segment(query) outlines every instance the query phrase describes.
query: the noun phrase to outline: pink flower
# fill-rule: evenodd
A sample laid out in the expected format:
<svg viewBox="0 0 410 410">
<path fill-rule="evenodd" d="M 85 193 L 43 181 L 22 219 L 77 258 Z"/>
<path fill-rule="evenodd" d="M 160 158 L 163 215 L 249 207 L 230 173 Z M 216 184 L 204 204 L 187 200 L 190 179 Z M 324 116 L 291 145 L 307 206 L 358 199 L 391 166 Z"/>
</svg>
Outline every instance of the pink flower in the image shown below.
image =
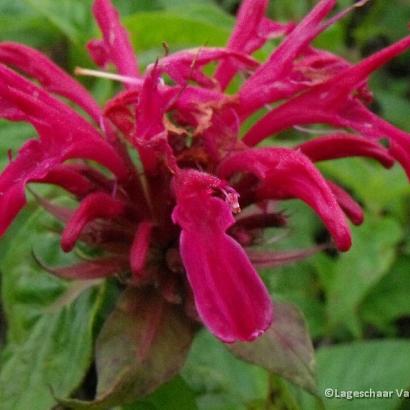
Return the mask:
<svg viewBox="0 0 410 410">
<path fill-rule="evenodd" d="M 161 58 L 142 73 L 131 47 L 128 37 L 110 0 L 95 0 L 93 10 L 103 35 L 102 39 L 90 41 L 88 48 L 95 62 L 104 68 L 113 63 L 127 89 L 110 99 L 102 111 L 84 88 L 40 53 L 26 46 L 6 42 L 0 43 L 0 117 L 13 121 L 26 121 L 33 125 L 40 137 L 27 141 L 0 176 L 0 233 L 4 233 L 25 203 L 25 187 L 30 182 L 57 184 L 76 198 L 80 205 L 74 210 L 60 207 L 40 198 L 40 203 L 65 224 L 61 237 L 62 250 L 69 253 L 79 240 L 104 251 L 101 259 L 53 269 L 54 273 L 67 279 L 88 279 L 122 274 L 128 286 L 155 286 L 167 302 L 183 304 L 189 317 L 199 320 L 224 342 L 250 341 L 262 334 L 270 325 L 274 316 L 270 297 L 254 266 L 274 266 L 310 255 L 315 249 L 277 253 L 258 252 L 255 248 L 263 228 L 286 225 L 286 218 L 271 206 L 272 201 L 299 198 L 314 210 L 329 230 L 338 249 L 346 252 L 352 244 L 347 217 L 356 225 L 363 221 L 362 209 L 342 188 L 324 178 L 315 166 L 315 162 L 351 156 L 371 157 L 389 169 L 397 160 L 410 176 L 410 135 L 379 118 L 366 107 L 370 97 L 366 82 L 372 72 L 410 47 L 410 36 L 354 65 L 333 54 L 314 48 L 309 44 L 317 35 L 346 14 L 347 10 L 325 21 L 337 1 L 323 0 L 298 24 L 273 22 L 265 16 L 267 0 L 243 0 L 236 25 L 226 48 L 203 48 L 181 51 Z M 341 129 L 313 139 L 293 148 L 276 147 L 254 147 L 262 140 L 289 127 L 317 123 L 329 124 Z M 259 63 L 250 55 L 274 37 L 285 37 L 266 63 Z M 277 105 L 250 128 L 243 139 L 239 138 L 241 125 L 250 115 L 272 103 Z M 231 80 L 239 73 L 245 74 L 245 79 L 234 96 L 223 93 Z M 55 96 L 64 98 L 82 109 L 85 116 L 81 116 Z M 214 75 L 204 74 L 203 66 L 217 62 Z M 133 163 L 128 148 L 137 150 L 140 163 Z M 40 83 L 35 84 L 5 65 L 16 69 Z M 109 172 L 103 172 L 83 159 L 93 160 Z M 383 137 L 389 139 L 388 149 L 379 142 Z M 165 74 L 172 80 L 167 84 L 161 77 Z"/>
</svg>

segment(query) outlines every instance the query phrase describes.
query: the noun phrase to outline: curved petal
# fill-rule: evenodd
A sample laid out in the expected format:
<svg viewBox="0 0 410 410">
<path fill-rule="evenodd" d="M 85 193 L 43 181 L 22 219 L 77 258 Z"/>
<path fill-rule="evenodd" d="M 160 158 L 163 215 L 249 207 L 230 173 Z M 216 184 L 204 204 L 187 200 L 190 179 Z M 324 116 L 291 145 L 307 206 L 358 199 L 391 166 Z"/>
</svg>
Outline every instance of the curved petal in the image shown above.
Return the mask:
<svg viewBox="0 0 410 410">
<path fill-rule="evenodd" d="M 249 149 L 232 155 L 222 162 L 217 173 L 223 178 L 228 178 L 237 173 L 247 172 L 256 175 L 260 180 L 260 184 L 254 189 L 257 200 L 270 199 L 279 199 L 298 198 L 307 203 L 321 218 L 332 235 L 340 251 L 347 251 L 351 245 L 351 235 L 343 213 L 327 183 L 309 159 L 300 152 L 288 149 L 263 148 L 259 149 Z"/>
<path fill-rule="evenodd" d="M 151 174 L 159 171 L 157 166 L 159 162 L 165 163 L 169 168 L 175 170 L 177 165 L 171 147 L 168 143 L 167 136 L 167 132 L 164 123 L 164 117 L 169 100 L 162 97 L 159 87 L 160 79 L 158 66 L 154 66 L 145 77 L 137 107 L 137 116 L 136 131 L 133 137 L 133 142 L 139 153 L 146 172 Z"/>
<path fill-rule="evenodd" d="M 0 65 L 0 80 L 5 81 L 0 83 L 0 99 L 6 102 L 10 107 L 14 107 L 22 115 L 8 119 L 17 120 L 24 120 L 29 122 L 37 129 L 43 143 L 43 149 L 51 155 L 63 158 L 83 157 L 94 160 L 105 166 L 121 179 L 128 177 L 128 171 L 121 158 L 110 144 L 102 138 L 92 126 L 73 110 L 48 94 L 48 93 L 4 66 Z M 0 115 L 5 114 L 0 111 Z"/>
<path fill-rule="evenodd" d="M 224 100 L 225 95 L 214 90 L 188 85 L 182 86 L 169 86 L 158 83 L 158 91 L 162 99 L 167 110 L 175 110 L 179 117 L 183 117 L 183 122 L 190 124 L 193 126 L 198 126 L 198 122 L 197 117 L 201 106 L 205 107 L 209 105 L 218 104 Z M 139 87 L 134 87 L 119 94 L 107 103 L 104 113 L 126 136 L 133 133 L 135 125 L 135 105 L 137 104 L 144 82 L 142 79 Z"/>
<path fill-rule="evenodd" d="M 327 27 L 322 21 L 330 12 L 336 4 L 336 0 L 321 0 L 301 22 L 296 26 L 265 63 L 260 66 L 252 76 L 248 79 L 240 90 L 241 110 L 247 115 L 267 103 L 267 96 L 269 95 L 271 87 L 275 87 L 276 82 L 284 78 L 291 71 L 292 65 L 297 56 L 304 51 L 304 50 L 315 37 Z"/>
<path fill-rule="evenodd" d="M 331 181 L 327 181 L 330 188 L 335 196 L 338 203 L 346 215 L 351 221 L 354 225 L 359 225 L 363 223 L 364 217 L 363 211 L 361 207 L 346 191 L 336 184 Z"/>
<path fill-rule="evenodd" d="M 142 275 L 144 266 L 146 262 L 148 255 L 149 247 L 153 225 L 151 221 L 142 221 L 138 226 L 137 230 L 134 237 L 130 252 L 130 262 L 131 270 L 133 274 L 135 279 L 140 279 Z"/>
<path fill-rule="evenodd" d="M 240 245 L 226 234 L 226 229 L 235 222 L 229 205 L 220 198 L 212 196 L 213 190 L 223 187 L 221 181 L 209 175 L 195 171 L 183 171 L 176 176 L 175 187 L 177 205 L 173 213 L 173 220 L 181 226 L 180 252 L 194 296 L 197 310 L 201 319 L 214 335 L 223 341 L 229 343 L 239 340 L 248 341 L 253 340 L 268 328 L 272 320 L 272 306 L 268 292 Z"/>
<path fill-rule="evenodd" d="M 358 130 L 367 138 L 374 139 L 387 138 L 389 141 L 388 153 L 400 163 L 410 180 L 410 133 L 404 131 L 394 126 L 376 115 L 359 102 L 355 101 L 346 111 L 339 114 L 338 119 L 340 125 Z"/>
<path fill-rule="evenodd" d="M 251 54 L 258 49 L 270 38 L 278 37 L 290 31 L 294 26 L 292 23 L 288 24 L 283 24 L 271 21 L 265 15 L 268 4 L 268 0 L 244 0 L 241 4 L 237 17 L 235 27 L 227 45 L 227 49 L 238 51 L 244 53 Z M 232 60 L 222 61 L 215 74 L 215 78 L 219 83 L 221 88 L 224 90 L 240 67 Z"/>
<path fill-rule="evenodd" d="M 388 154 L 388 150 L 378 143 L 361 138 L 359 136 L 345 133 L 338 133 L 315 138 L 298 146 L 298 148 L 308 157 L 314 162 L 355 156 L 359 156 L 372 158 L 378 161 L 387 168 L 394 166 L 394 158 Z"/>
<path fill-rule="evenodd" d="M 11 65 L 39 81 L 44 88 L 53 93 L 66 97 L 80 106 L 98 123 L 102 112 L 91 95 L 80 83 L 76 81 L 50 60 L 43 54 L 34 49 L 24 45 L 11 42 L 0 42 L 0 62 L 9 65 Z"/>
<path fill-rule="evenodd" d="M 251 50 L 246 46 L 253 40 L 258 37 L 259 29 L 265 15 L 268 5 L 268 0 L 244 0 L 241 4 L 237 17 L 235 27 L 229 40 L 227 48 L 247 53 L 253 52 L 255 50 Z"/>
<path fill-rule="evenodd" d="M 113 198 L 109 195 L 101 192 L 97 192 L 89 195 L 82 201 L 66 225 L 62 234 L 61 241 L 61 246 L 64 251 L 67 252 L 71 251 L 85 226 L 90 222 L 98 218 L 114 218 L 122 214 L 124 210 L 124 206 L 122 202 Z"/>
<path fill-rule="evenodd" d="M 0 236 L 4 233 L 26 202 L 24 190 L 27 183 L 32 182 L 40 182 L 55 183 L 69 190 L 74 190 L 78 193 L 84 194 L 90 187 L 86 179 L 79 175 L 73 179 L 65 171 L 66 167 L 59 164 L 64 160 L 64 153 L 54 152 L 48 148 L 51 148 L 38 140 L 28 140 L 20 150 L 16 158 L 10 162 L 0 176 L 0 208 L 2 211 L 0 214 Z"/>
<path fill-rule="evenodd" d="M 47 151 L 42 142 L 37 140 L 28 140 L 20 150 L 16 158 L 10 162 L 0 176 L 0 236 L 2 235 L 14 219 L 17 214 L 26 203 L 24 191 L 26 184 L 32 180 L 41 180 L 49 173 L 52 168 L 61 162 L 61 156 L 50 156 Z"/>
<path fill-rule="evenodd" d="M 38 181 L 34 179 L 31 181 L 36 182 L 45 183 L 57 185 L 61 187 L 70 192 L 78 197 L 82 197 L 89 193 L 95 186 L 91 181 L 90 181 L 77 170 L 73 167 L 65 164 L 61 164 L 54 167 L 48 172 L 46 176 Z"/>
<path fill-rule="evenodd" d="M 2 191 L 0 188 L 0 206 L 1 210 L 0 217 L 0 236 L 3 235 L 18 213 L 22 209 L 26 203 L 26 199 L 24 193 L 24 186 L 21 184 L 14 184 L 9 189 Z"/>
<path fill-rule="evenodd" d="M 351 96 L 367 79 L 370 74 L 384 64 L 410 47 L 410 36 L 401 40 L 367 58 L 354 66 L 345 69 L 325 82 L 313 87 L 271 111 L 254 124 L 244 137 L 243 141 L 249 145 L 255 145 L 270 135 L 281 131 L 295 125 L 299 125 L 319 123 L 325 123 L 340 126 L 350 126 L 356 130 L 360 124 L 364 128 L 368 128 L 366 135 L 372 131 L 368 126 L 369 122 L 362 120 L 356 121 L 351 117 L 357 114 L 359 101 Z M 362 128 L 358 131 L 363 132 Z"/>
<path fill-rule="evenodd" d="M 103 35 L 103 41 L 101 44 L 106 53 L 106 58 L 112 61 L 117 68 L 119 73 L 126 76 L 138 76 L 139 74 L 137 60 L 130 42 L 128 34 L 120 22 L 118 13 L 112 4 L 111 0 L 95 0 L 93 7 L 93 12 Z"/>
<path fill-rule="evenodd" d="M 185 85 L 191 80 L 193 80 L 203 87 L 215 87 L 215 79 L 208 77 L 201 71 L 201 67 L 214 61 L 229 59 L 233 63 L 237 70 L 243 67 L 247 67 L 255 69 L 258 65 L 257 61 L 251 57 L 234 50 L 219 48 L 202 47 L 195 49 L 190 49 L 174 53 L 162 58 L 158 62 L 158 68 L 169 75 L 175 82 L 181 85 Z"/>
</svg>

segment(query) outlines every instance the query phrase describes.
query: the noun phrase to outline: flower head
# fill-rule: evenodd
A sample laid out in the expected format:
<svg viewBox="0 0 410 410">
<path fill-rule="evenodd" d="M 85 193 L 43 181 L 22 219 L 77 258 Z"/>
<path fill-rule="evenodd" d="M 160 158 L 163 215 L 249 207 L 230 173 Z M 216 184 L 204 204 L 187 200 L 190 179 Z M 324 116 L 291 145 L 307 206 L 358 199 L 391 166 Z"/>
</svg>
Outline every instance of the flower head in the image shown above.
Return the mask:
<svg viewBox="0 0 410 410">
<path fill-rule="evenodd" d="M 323 0 L 298 24 L 273 22 L 265 14 L 268 0 L 243 0 L 232 36 L 225 48 L 202 48 L 181 51 L 162 57 L 142 71 L 132 50 L 129 39 L 110 0 L 95 0 L 93 11 L 102 33 L 102 39 L 90 41 L 88 48 L 95 63 L 105 69 L 113 63 L 119 74 L 106 76 L 119 79 L 126 87 L 101 109 L 85 89 L 42 54 L 26 46 L 6 42 L 0 43 L 0 117 L 13 121 L 26 121 L 33 125 L 39 136 L 28 141 L 0 175 L 0 233 L 4 233 L 25 203 L 25 187 L 30 182 L 57 184 L 78 200 L 78 208 L 71 210 L 40 199 L 42 205 L 65 224 L 61 234 L 61 248 L 69 253 L 79 240 L 104 252 L 99 259 L 53 269 L 55 274 L 68 279 L 87 279 L 117 275 L 129 286 L 154 287 L 168 303 L 184 305 L 187 316 L 199 320 L 224 342 L 252 341 L 269 327 L 275 315 L 269 295 L 254 266 L 274 266 L 313 254 L 313 249 L 280 253 L 257 252 L 256 248 L 264 228 L 285 226 L 287 218 L 270 205 L 275 201 L 299 198 L 314 210 L 330 232 L 338 249 L 346 252 L 352 244 L 347 218 L 357 225 L 363 221 L 362 209 L 343 188 L 324 178 L 315 166 L 316 162 L 351 156 L 371 157 L 389 169 L 397 160 L 410 176 L 410 135 L 376 116 L 366 107 L 371 97 L 366 81 L 372 72 L 410 47 L 409 36 L 354 65 L 338 56 L 313 47 L 310 41 L 350 10 L 325 20 L 337 1 Z M 318 123 L 339 128 L 293 147 L 255 147 L 262 140 L 290 127 Z M 284 38 L 266 62 L 257 62 L 251 54 L 272 38 Z M 276 104 L 240 138 L 241 126 L 252 114 L 271 104 Z M 234 95 L 224 92 L 232 79 L 239 74 L 244 80 Z M 82 109 L 83 116 L 55 97 L 62 97 Z M 216 63 L 217 69 L 210 76 L 202 69 L 210 63 Z M 140 162 L 134 163 L 128 150 L 136 150 Z M 7 66 L 14 68 L 37 81 L 37 85 Z M 389 139 L 387 148 L 379 142 L 384 138 Z M 97 166 L 83 160 L 93 160 Z"/>
</svg>

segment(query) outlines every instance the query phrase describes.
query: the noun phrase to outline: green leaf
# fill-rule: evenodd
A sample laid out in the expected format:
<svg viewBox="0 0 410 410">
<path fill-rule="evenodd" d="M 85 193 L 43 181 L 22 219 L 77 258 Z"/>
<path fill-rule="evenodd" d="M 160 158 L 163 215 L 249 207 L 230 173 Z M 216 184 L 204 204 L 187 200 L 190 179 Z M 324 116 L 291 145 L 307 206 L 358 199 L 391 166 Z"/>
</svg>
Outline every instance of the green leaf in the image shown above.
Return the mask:
<svg viewBox="0 0 410 410">
<path fill-rule="evenodd" d="M 96 399 L 91 402 L 76 400 L 61 400 L 62 404 L 74 409 L 106 409 L 112 406 L 134 402 L 137 398 L 147 395 L 176 375 L 184 363 L 193 335 L 193 326 L 179 306 L 171 305 L 163 301 L 161 297 L 148 289 L 141 290 L 129 288 L 125 291 L 119 300 L 116 308 L 106 321 L 97 339 L 96 348 L 96 364 L 98 381 Z"/>
<path fill-rule="evenodd" d="M 287 21 L 291 20 L 298 21 L 302 19 L 309 11 L 312 7 L 313 3 L 311 0 L 288 0 L 286 1 L 278 1 L 270 2 L 269 7 L 269 15 L 274 19 L 280 21 Z"/>
<path fill-rule="evenodd" d="M 183 13 L 177 13 L 173 11 L 165 11 L 138 13 L 124 18 L 124 24 L 130 33 L 133 44 L 138 53 L 155 50 L 158 56 L 163 54 L 162 43 L 167 42 L 172 51 L 178 49 L 185 47 L 197 47 L 202 45 L 217 46 L 224 45 L 230 34 L 230 30 L 215 23 L 206 20 L 202 17 L 197 16 L 193 17 L 187 16 Z"/>
<path fill-rule="evenodd" d="M 162 7 L 161 0 L 140 0 L 136 1 L 122 0 L 114 0 L 114 4 L 117 9 L 122 17 L 139 11 L 143 11 L 160 10 Z"/>
<path fill-rule="evenodd" d="M 382 1 L 376 1 L 371 5 L 374 7 L 368 7 L 368 13 L 365 14 L 363 19 L 352 33 L 359 44 L 362 46 L 367 42 L 380 35 L 389 37 L 391 41 L 395 40 L 406 35 L 406 29 L 408 22 L 410 19 L 410 6 L 407 0 L 397 0 L 393 8 L 388 2 Z"/>
<path fill-rule="evenodd" d="M 260 337 L 251 343 L 236 343 L 229 346 L 230 350 L 238 357 L 249 362 L 260 366 L 314 393 L 316 392 L 316 385 L 314 377 L 314 350 L 301 312 L 294 306 L 290 304 L 274 302 L 274 320 L 270 328 Z"/>
<path fill-rule="evenodd" d="M 7 320 L 7 343 L 1 354 L 0 389 L 0 401 L 4 408 L 16 410 L 42 410 L 50 408 L 55 402 L 52 392 L 58 395 L 69 395 L 81 382 L 91 363 L 93 339 L 93 328 L 105 291 L 104 287 L 85 290 L 74 303 L 53 313 L 46 313 L 45 307 L 62 294 L 67 286 L 64 282 L 45 273 L 34 263 L 31 253 L 33 244 L 42 244 L 52 258 L 57 259 L 55 247 L 50 239 L 51 235 L 44 230 L 43 221 L 43 212 L 29 207 L 20 217 L 6 237 L 2 240 L 0 255 L 2 276 L 2 301 Z"/>
<path fill-rule="evenodd" d="M 71 40 L 74 44 L 81 45 L 91 34 L 90 29 L 93 27 L 92 22 L 91 6 L 92 2 L 91 0 L 61 0 L 57 1 L 53 0 L 24 0 L 26 4 L 48 19 L 48 20 Z"/>
<path fill-rule="evenodd" d="M 34 260 L 32 254 L 33 248 L 51 265 L 57 264 L 68 258 L 61 255 L 59 248 L 59 238 L 47 228 L 55 221 L 50 217 L 46 216 L 44 211 L 34 204 L 29 204 L 13 224 L 7 233 L 2 239 L 0 245 L 0 269 L 2 273 L 2 298 L 3 306 L 7 319 L 7 340 L 11 343 L 22 343 L 26 340 L 37 320 L 41 318 L 48 306 L 56 300 L 67 288 L 67 283 L 45 272 Z"/>
<path fill-rule="evenodd" d="M 357 320 L 357 308 L 371 288 L 376 285 L 387 272 L 394 260 L 395 254 L 395 247 L 402 236 L 402 230 L 395 220 L 387 218 L 379 218 L 369 215 L 364 225 L 353 231 L 353 245 L 351 250 L 347 253 L 339 255 L 331 280 L 327 289 L 327 310 L 331 326 L 335 327 L 343 323 L 356 335 L 360 335 L 360 329 Z M 321 274 L 326 275 L 327 271 Z"/>
<path fill-rule="evenodd" d="M 320 287 L 313 266 L 313 261 L 322 255 L 316 255 L 315 257 L 290 265 L 268 270 L 264 275 L 269 285 L 270 292 L 274 297 L 289 301 L 296 305 L 303 313 L 309 325 L 309 330 L 312 337 L 315 338 L 322 336 L 326 319 L 325 304 L 320 299 Z"/>
<path fill-rule="evenodd" d="M 32 127 L 26 124 L 22 123 L 9 122 L 4 120 L 0 119 L 0 136 L 1 134 L 0 143 L 0 169 L 3 169 L 8 162 L 8 158 L 7 154 L 8 150 L 11 150 L 12 156 L 15 157 L 19 149 L 23 144 L 26 140 L 36 134 Z"/>
<path fill-rule="evenodd" d="M 400 400 L 396 393 L 396 389 L 403 389 L 407 390 L 410 385 L 410 345 L 410 341 L 388 340 L 382 341 L 358 342 L 347 345 L 334 346 L 320 349 L 317 353 L 317 371 L 320 393 L 325 401 L 326 409 L 367 410 L 389 410 L 397 408 Z M 392 397 L 387 399 L 357 398 L 352 400 L 333 398 L 325 399 L 325 391 L 328 387 L 340 391 L 371 391 L 392 391 Z M 301 406 L 304 410 L 317 409 L 312 398 L 305 395 Z"/>
<path fill-rule="evenodd" d="M 366 211 L 370 211 L 377 214 L 381 213 L 384 209 L 389 209 L 394 205 L 403 201 L 408 193 L 408 182 L 402 170 L 397 165 L 388 171 L 372 161 L 358 158 L 349 158 L 331 162 L 324 162 L 320 165 L 320 169 L 324 171 L 325 175 L 330 177 L 353 191 L 355 197 L 364 203 Z M 379 194 L 383 191 L 383 195 Z"/>
<path fill-rule="evenodd" d="M 55 402 L 53 395 L 64 396 L 69 395 L 79 385 L 91 363 L 92 351 L 92 327 L 99 305 L 103 289 L 86 292 L 73 304 L 63 309 L 59 313 L 45 315 L 35 323 L 31 330 L 29 337 L 22 343 L 9 343 L 2 353 L 2 368 L 0 374 L 0 400 L 4 409 L 23 410 L 42 410 L 50 408 Z"/>
<path fill-rule="evenodd" d="M 221 8 L 216 6 L 211 2 L 205 2 L 199 1 L 186 4 L 186 0 L 182 1 L 178 1 L 177 4 L 172 7 L 168 7 L 172 13 L 176 13 L 180 16 L 210 24 L 218 27 L 222 27 L 227 30 L 231 30 L 235 23 L 235 18 L 232 16 L 224 12 Z M 186 35 L 188 36 L 191 34 L 186 31 Z"/>
<path fill-rule="evenodd" d="M 277 267 L 272 269 L 263 269 L 263 278 L 268 285 L 273 299 L 278 298 L 292 302 L 301 309 L 309 325 L 310 334 L 314 338 L 321 336 L 324 330 L 324 324 L 326 320 L 325 311 L 325 305 L 320 298 L 320 286 L 314 266 L 314 261 L 322 255 L 318 254 L 303 261 L 286 266 Z M 307 248 L 315 245 L 315 235 L 319 230 L 323 228 L 319 219 L 307 205 L 303 203 L 294 201 L 286 201 L 281 204 L 279 209 L 291 216 L 289 219 L 289 233 L 284 235 L 280 230 L 272 230 L 268 233 L 267 238 L 283 235 L 283 238 L 273 244 L 269 244 L 267 251 L 298 249 Z"/>
<path fill-rule="evenodd" d="M 410 299 L 409 295 L 410 283 L 410 277 L 409 272 L 410 260 L 410 256 L 402 256 L 397 261 L 386 276 L 372 289 L 363 302 L 360 307 L 360 315 L 365 321 L 374 325 L 380 328 L 385 328 L 393 321 L 403 316 L 410 315 Z"/>
<path fill-rule="evenodd" d="M 256 407 L 265 401 L 269 389 L 268 376 L 265 370 L 237 359 L 229 352 L 223 343 L 217 340 L 210 334 L 204 330 L 197 335 L 186 363 L 182 371 L 182 376 L 186 382 L 197 393 L 197 405 L 200 410 L 245 410 Z"/>
<path fill-rule="evenodd" d="M 406 92 L 400 93 L 395 90 L 383 90 L 380 100 L 381 105 L 383 110 L 383 118 L 384 118 L 390 121 L 395 125 L 401 128 L 406 130 L 410 129 L 410 120 L 408 114 L 407 99 Z M 406 86 L 408 86 L 408 81 L 406 81 Z M 388 77 L 387 81 L 391 81 Z M 399 82 L 396 80 L 397 84 Z M 386 78 L 384 79 L 386 82 Z"/>
<path fill-rule="evenodd" d="M 60 39 L 57 32 L 52 25 L 48 23 L 46 19 L 26 7 L 24 0 L 16 0 L 12 2 L 5 0 L 0 0 L 0 39 L 4 40 L 21 42 L 36 47 L 43 47 L 48 46 Z M 35 31 L 35 36 L 32 35 Z"/>
<path fill-rule="evenodd" d="M 341 54 L 345 53 L 346 47 L 344 43 L 345 38 L 345 31 L 341 24 L 337 24 L 330 27 L 317 38 L 314 42 L 314 46 L 320 48 L 336 53 Z"/>
<path fill-rule="evenodd" d="M 153 393 L 145 399 L 130 405 L 123 406 L 123 410 L 142 410 L 147 409 L 154 410 L 196 410 L 197 408 L 195 398 L 195 394 L 185 381 L 179 375 L 172 380 L 159 388 Z"/>
<path fill-rule="evenodd" d="M 187 4 L 186 0 L 159 0 L 160 5 L 166 9 L 169 8 L 185 6 L 187 5 Z M 195 5 L 203 3 L 209 5 L 207 4 L 212 4 L 212 0 L 191 0 L 190 3 Z"/>
</svg>

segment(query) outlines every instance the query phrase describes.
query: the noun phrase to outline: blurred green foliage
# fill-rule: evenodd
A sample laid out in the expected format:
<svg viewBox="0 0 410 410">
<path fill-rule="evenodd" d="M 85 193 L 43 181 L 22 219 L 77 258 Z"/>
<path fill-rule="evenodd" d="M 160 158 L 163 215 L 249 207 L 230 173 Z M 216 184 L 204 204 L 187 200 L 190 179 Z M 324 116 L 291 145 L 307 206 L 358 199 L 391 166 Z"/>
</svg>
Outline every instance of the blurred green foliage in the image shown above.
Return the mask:
<svg viewBox="0 0 410 410">
<path fill-rule="evenodd" d="M 403 172 L 397 166 L 388 172 L 367 160 L 350 159 L 321 165 L 322 171 L 350 190 L 363 206 L 366 213 L 364 227 L 353 227 L 354 246 L 348 254 L 323 253 L 299 264 L 262 272 L 274 296 L 295 303 L 305 313 L 317 350 L 317 371 L 320 394 L 327 387 L 350 390 L 410 388 L 410 188 Z M 0 245 L 2 306 L 7 318 L 7 342 L 1 354 L 0 387 L 0 407 L 6 410 L 47 410 L 54 401 L 53 394 L 64 397 L 77 388 L 92 359 L 92 344 L 107 293 L 101 285 L 85 291 L 73 304 L 53 313 L 45 312 L 47 304 L 58 299 L 68 286 L 41 270 L 30 257 L 34 244 L 50 262 L 60 260 L 56 238 L 42 229 L 49 224 L 39 212 L 29 207 L 18 219 Z M 208 334 L 202 332 L 198 337 L 182 374 L 149 397 L 123 410 L 188 409 L 212 410 L 321 408 L 318 402 L 308 395 L 260 369 L 235 359 Z M 237 9 L 237 0 L 119 0 L 114 3 L 119 7 L 142 63 L 146 65 L 163 53 L 162 42 L 166 41 L 172 51 L 189 46 L 224 45 L 235 19 L 229 14 Z M 92 66 L 84 50 L 85 42 L 97 33 L 90 11 L 91 0 L 0 0 L 0 40 L 19 41 L 40 49 L 72 73 L 74 66 Z M 374 0 L 352 13 L 317 39 L 316 45 L 341 54 L 353 62 L 407 34 L 407 25 L 410 21 L 410 4 L 408 0 Z M 410 52 L 389 64 L 372 77 L 371 87 L 375 95 L 374 110 L 401 128 L 410 131 Z M 324 233 L 315 216 L 302 204 L 290 202 L 281 206 L 291 217 L 290 234 L 273 247 L 287 249 L 312 245 Z M 33 135 L 32 127 L 0 121 L 0 162 L 5 165 L 9 148 L 15 152 L 24 140 Z M 325 409 L 385 409 L 410 408 L 396 397 L 392 400 L 325 400 Z M 271 16 L 280 20 L 299 20 L 315 2 L 311 0 L 274 0 L 269 7 Z M 99 101 L 104 101 L 114 89 L 106 80 L 88 80 L 84 82 L 91 88 Z M 349 0 L 338 1 L 339 8 L 352 4 Z M 4 324 L 0 333 L 4 337 Z"/>
</svg>

